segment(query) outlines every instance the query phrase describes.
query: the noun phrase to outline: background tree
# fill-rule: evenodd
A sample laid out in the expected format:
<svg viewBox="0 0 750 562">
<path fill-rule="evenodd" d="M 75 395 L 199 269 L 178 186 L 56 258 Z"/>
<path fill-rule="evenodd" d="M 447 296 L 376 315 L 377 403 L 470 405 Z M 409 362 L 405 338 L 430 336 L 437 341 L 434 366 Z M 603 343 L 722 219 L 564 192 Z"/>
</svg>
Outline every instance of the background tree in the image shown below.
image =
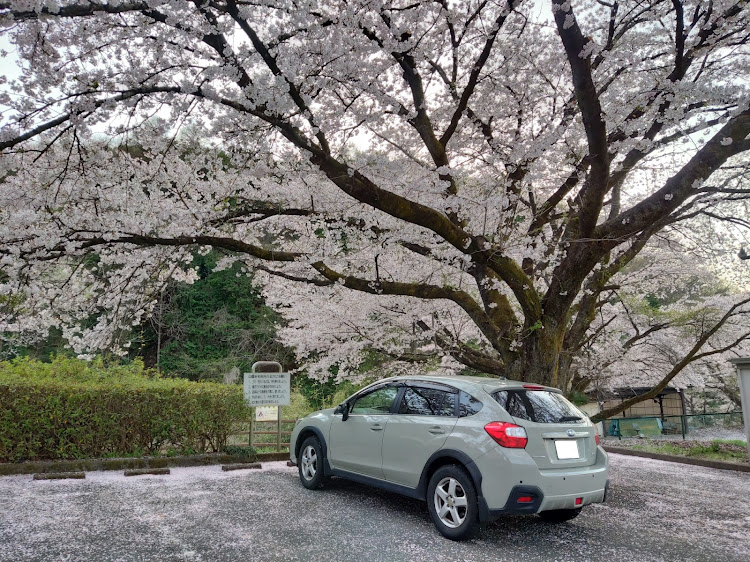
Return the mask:
<svg viewBox="0 0 750 562">
<path fill-rule="evenodd" d="M 619 274 L 619 286 L 610 300 L 602 305 L 582 349 L 572 359 L 572 390 L 580 392 L 586 391 L 607 397 L 613 388 L 652 388 L 647 394 L 653 398 L 679 375 L 679 387 L 712 388 L 715 395 L 723 394 L 725 403 L 731 404 L 733 395 L 738 391 L 736 379 L 727 360 L 735 356 L 750 339 L 747 303 L 731 290 L 731 286 L 718 279 L 692 256 L 655 250 L 643 253 Z M 654 283 L 666 278 L 670 282 Z"/>
<path fill-rule="evenodd" d="M 92 329 L 63 328 L 77 347 L 97 348 L 122 326 L 123 318 L 148 314 L 155 293 L 143 287 L 162 284 L 197 245 L 238 252 L 276 278 L 308 287 L 287 293 L 286 304 L 307 301 L 309 314 L 291 319 L 303 358 L 333 331 L 344 339 L 318 367 L 323 376 L 334 361 L 346 377 L 371 345 L 410 360 L 425 338 L 455 360 L 477 370 L 570 388 L 572 360 L 591 335 L 592 324 L 617 287 L 619 273 L 656 239 L 678 240 L 684 252 L 700 247 L 704 219 L 745 228 L 750 125 L 746 1 L 687 2 L 682 0 L 507 2 L 327 2 L 323 6 L 281 1 L 268 6 L 241 1 L 24 2 L 0 1 L 0 17 L 24 67 L 24 80 L 9 85 L 0 102 L 8 108 L 0 139 L 3 161 L 1 252 L 6 294 L 24 293 L 35 322 L 73 326 L 75 314 L 54 312 L 83 306 L 70 285 L 109 310 Z M 208 159 L 186 162 L 174 157 L 163 127 L 149 133 L 149 115 L 164 115 L 171 131 L 190 118 L 206 124 L 237 167 L 229 170 Z M 96 130 L 127 140 L 136 129 L 148 150 L 140 162 L 87 141 Z M 94 250 L 111 266 L 108 289 L 93 286 L 77 263 Z M 716 330 L 746 303 L 740 298 L 715 323 Z M 741 241 L 712 250 L 736 257 Z M 344 323 L 332 324 L 327 313 L 344 311 Z"/>
<path fill-rule="evenodd" d="M 192 285 L 175 284 L 162 293 L 137 351 L 142 354 L 160 370 L 169 375 L 192 379 L 222 379 L 235 367 L 240 373 L 249 372 L 255 360 L 277 360 L 287 368 L 293 367 L 293 355 L 276 342 L 277 315 L 264 304 L 260 289 L 252 276 L 242 271 L 238 263 L 224 271 L 214 271 L 217 255 L 196 256 L 191 265 L 197 268 L 199 277 Z"/>
</svg>

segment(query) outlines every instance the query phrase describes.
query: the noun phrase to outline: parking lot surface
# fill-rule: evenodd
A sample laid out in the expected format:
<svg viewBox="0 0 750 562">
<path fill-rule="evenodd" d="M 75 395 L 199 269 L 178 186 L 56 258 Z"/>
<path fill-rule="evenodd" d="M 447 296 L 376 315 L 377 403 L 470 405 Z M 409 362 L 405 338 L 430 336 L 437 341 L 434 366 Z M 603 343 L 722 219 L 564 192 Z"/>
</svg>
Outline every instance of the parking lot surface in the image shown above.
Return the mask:
<svg viewBox="0 0 750 562">
<path fill-rule="evenodd" d="M 750 474 L 611 454 L 611 494 L 607 504 L 588 506 L 576 520 L 560 525 L 545 524 L 536 516 L 506 518 L 485 526 L 474 540 L 458 544 L 442 538 L 431 524 L 424 503 L 336 479 L 321 491 L 308 491 L 299 484 L 296 470 L 281 463 L 264 463 L 264 469 L 222 472 L 220 467 L 174 468 L 169 476 L 144 476 L 125 478 L 121 473 L 89 472 L 85 480 L 35 481 L 29 475 L 0 477 L 0 560 L 9 561 L 292 561 L 362 560 L 367 561 L 565 561 L 604 560 L 619 561 L 745 561 L 750 560 Z"/>
</svg>

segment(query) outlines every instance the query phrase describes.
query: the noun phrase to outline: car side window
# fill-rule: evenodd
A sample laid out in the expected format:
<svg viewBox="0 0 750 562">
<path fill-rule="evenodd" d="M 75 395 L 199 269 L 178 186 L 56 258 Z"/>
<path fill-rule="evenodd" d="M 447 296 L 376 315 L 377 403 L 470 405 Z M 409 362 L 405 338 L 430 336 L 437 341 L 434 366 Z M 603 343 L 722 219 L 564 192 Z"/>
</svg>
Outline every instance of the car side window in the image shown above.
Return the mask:
<svg viewBox="0 0 750 562">
<path fill-rule="evenodd" d="M 388 386 L 373 391 L 357 398 L 354 402 L 349 414 L 380 414 L 389 413 L 397 395 L 399 389 L 396 387 Z"/>
<path fill-rule="evenodd" d="M 461 390 L 459 397 L 459 417 L 465 417 L 473 415 L 479 412 L 483 408 L 483 403 L 467 393 Z"/>
<path fill-rule="evenodd" d="M 403 398 L 400 404 L 398 413 L 403 414 L 443 416 L 451 417 L 455 416 L 457 396 L 456 392 L 425 387 L 406 387 Z"/>
</svg>

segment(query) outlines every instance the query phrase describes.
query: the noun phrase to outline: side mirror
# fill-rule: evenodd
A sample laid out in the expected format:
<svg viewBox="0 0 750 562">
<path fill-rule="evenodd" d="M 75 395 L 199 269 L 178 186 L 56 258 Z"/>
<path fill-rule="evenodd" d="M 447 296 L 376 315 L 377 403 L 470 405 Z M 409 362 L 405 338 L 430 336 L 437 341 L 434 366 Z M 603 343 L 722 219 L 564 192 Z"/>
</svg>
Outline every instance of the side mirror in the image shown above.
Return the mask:
<svg viewBox="0 0 750 562">
<path fill-rule="evenodd" d="M 334 409 L 334 414 L 342 414 L 342 421 L 346 421 L 348 419 L 349 415 L 349 407 L 348 403 L 345 402 L 336 407 L 335 411 Z"/>
</svg>

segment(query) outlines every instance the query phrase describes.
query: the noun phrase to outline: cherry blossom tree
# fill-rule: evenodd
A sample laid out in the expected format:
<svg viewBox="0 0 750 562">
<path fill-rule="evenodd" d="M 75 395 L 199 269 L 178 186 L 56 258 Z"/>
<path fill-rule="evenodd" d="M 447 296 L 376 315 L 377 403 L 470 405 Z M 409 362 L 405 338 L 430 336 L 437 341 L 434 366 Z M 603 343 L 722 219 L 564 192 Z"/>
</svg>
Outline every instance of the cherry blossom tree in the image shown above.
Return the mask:
<svg viewBox="0 0 750 562">
<path fill-rule="evenodd" d="M 290 318 L 285 333 L 314 373 L 325 377 L 335 364 L 341 377 L 355 372 L 368 349 L 388 354 L 402 366 L 431 360 L 439 349 L 445 363 L 571 389 L 585 348 L 605 333 L 607 307 L 619 306 L 618 321 L 627 322 L 626 300 L 617 296 L 622 280 L 643 251 L 697 253 L 747 281 L 736 253 L 747 244 L 748 151 L 750 147 L 750 9 L 744 0 L 382 1 L 114 0 L 110 1 L 0 0 L 1 31 L 22 65 L 21 78 L 4 83 L 0 198 L 2 294 L 24 299 L 3 327 L 24 332 L 59 325 L 77 349 L 103 348 L 148 312 L 160 282 L 178 275 L 190 280 L 190 251 L 210 247 L 228 252 L 226 262 L 241 260 L 267 275 L 269 299 Z M 739 295 L 716 305 L 723 308 L 675 365 L 696 356 L 727 321 L 748 308 Z M 188 123 L 206 131 L 198 149 L 186 153 L 179 131 Z M 642 338 L 644 329 L 630 324 L 631 337 Z"/>
<path fill-rule="evenodd" d="M 574 392 L 585 392 L 607 399 L 614 389 L 638 389 L 630 405 L 642 400 L 656 397 L 669 384 L 682 388 L 711 388 L 721 393 L 732 404 L 738 387 L 728 361 L 739 353 L 747 352 L 750 335 L 748 296 L 734 293 L 707 268 L 700 267 L 693 256 L 648 248 L 618 276 L 619 286 L 609 301 L 601 306 L 584 344 L 571 361 L 571 387 Z M 599 414 L 598 419 L 610 416 L 624 409 L 619 406 L 612 411 Z"/>
</svg>

